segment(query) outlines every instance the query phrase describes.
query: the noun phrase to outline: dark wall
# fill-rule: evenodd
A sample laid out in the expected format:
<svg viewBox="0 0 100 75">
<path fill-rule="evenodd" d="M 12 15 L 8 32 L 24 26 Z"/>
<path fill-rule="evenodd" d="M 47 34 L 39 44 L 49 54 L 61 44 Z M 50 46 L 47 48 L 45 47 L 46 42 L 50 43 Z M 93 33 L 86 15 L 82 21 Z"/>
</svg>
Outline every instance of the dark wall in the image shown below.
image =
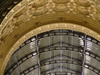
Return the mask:
<svg viewBox="0 0 100 75">
<path fill-rule="evenodd" d="M 4 18 L 11 9 L 22 0 L 0 0 L 0 24 Z"/>
</svg>

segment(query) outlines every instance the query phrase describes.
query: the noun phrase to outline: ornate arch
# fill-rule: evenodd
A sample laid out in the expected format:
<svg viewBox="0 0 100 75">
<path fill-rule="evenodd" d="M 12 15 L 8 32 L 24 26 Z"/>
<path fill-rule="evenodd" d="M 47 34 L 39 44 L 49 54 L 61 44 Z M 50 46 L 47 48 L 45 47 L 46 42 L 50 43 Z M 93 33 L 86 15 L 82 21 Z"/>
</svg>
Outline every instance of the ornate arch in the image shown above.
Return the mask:
<svg viewBox="0 0 100 75">
<path fill-rule="evenodd" d="M 0 25 L 0 62 L 0 71 L 1 75 L 3 75 L 4 70 L 7 63 L 10 57 L 13 53 L 18 47 L 19 46 L 26 40 L 31 37 L 35 35 L 49 30 L 58 29 L 67 29 L 79 31 L 87 34 L 95 38 L 100 41 L 100 7 L 99 3 L 100 3 L 98 0 L 93 1 L 95 0 L 23 0 L 15 6 L 6 16 L 3 20 L 1 24 Z"/>
</svg>

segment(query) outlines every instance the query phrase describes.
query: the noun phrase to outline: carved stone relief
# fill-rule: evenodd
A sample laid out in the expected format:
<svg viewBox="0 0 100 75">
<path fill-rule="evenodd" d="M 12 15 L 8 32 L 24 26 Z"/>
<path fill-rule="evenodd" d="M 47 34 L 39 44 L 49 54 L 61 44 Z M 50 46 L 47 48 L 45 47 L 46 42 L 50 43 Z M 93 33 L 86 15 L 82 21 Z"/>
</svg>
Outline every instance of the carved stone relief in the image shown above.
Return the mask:
<svg viewBox="0 0 100 75">
<path fill-rule="evenodd" d="M 26 8 L 24 7 L 14 15 L 14 18 L 16 18 L 24 14 L 22 13 L 25 13 L 26 9 Z"/>
<path fill-rule="evenodd" d="M 57 12 L 63 12 L 68 11 L 68 7 L 66 5 L 62 4 L 58 4 L 54 7 L 54 11 Z"/>
<path fill-rule="evenodd" d="M 80 6 L 76 6 L 76 10 L 75 8 L 76 12 L 77 12 L 83 15 L 89 15 L 88 9 L 86 7 Z"/>
<path fill-rule="evenodd" d="M 46 13 L 48 10 L 45 6 L 41 6 L 43 7 L 36 8 L 33 13 L 33 16 L 38 16 Z"/>
<path fill-rule="evenodd" d="M 33 1 L 32 6 L 33 8 L 40 7 L 48 3 L 48 0 L 38 0 L 34 2 Z"/>
<path fill-rule="evenodd" d="M 75 0 L 75 3 L 78 5 L 86 7 L 88 7 L 92 4 L 87 0 Z"/>
</svg>

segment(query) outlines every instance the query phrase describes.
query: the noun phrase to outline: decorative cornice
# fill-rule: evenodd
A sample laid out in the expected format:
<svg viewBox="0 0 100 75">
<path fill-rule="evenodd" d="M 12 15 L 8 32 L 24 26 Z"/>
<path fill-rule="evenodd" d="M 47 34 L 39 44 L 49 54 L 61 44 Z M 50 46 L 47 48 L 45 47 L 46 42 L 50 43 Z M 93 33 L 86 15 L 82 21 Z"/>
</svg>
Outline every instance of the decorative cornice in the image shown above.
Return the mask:
<svg viewBox="0 0 100 75">
<path fill-rule="evenodd" d="M 10 26 L 8 26 L 9 24 L 9 22 L 13 20 L 17 22 L 14 23 L 15 27 L 17 24 L 17 26 L 22 23 L 30 19 L 31 18 L 36 18 L 38 16 L 46 14 L 50 14 L 60 12 L 67 13 L 65 14 L 72 12 L 70 13 L 76 14 L 80 14 L 87 17 L 88 18 L 90 18 L 94 20 L 100 21 L 98 15 L 99 17 L 100 9 L 99 11 L 100 7 L 99 3 L 98 5 L 96 1 L 88 0 L 24 0 L 22 1 L 13 8 L 7 15 L 0 25 L 0 34 L 4 34 L 2 33 L 6 30 L 4 29 L 8 30 L 5 28 Z M 0 36 L 1 39 L 4 36 Z"/>
<path fill-rule="evenodd" d="M 80 14 L 85 15 L 89 15 L 88 8 L 81 6 L 76 6 L 76 7 L 75 11 L 79 13 Z"/>
<path fill-rule="evenodd" d="M 31 4 L 33 8 L 40 7 L 48 3 L 48 0 L 38 0 L 36 1 L 31 3 Z"/>
<path fill-rule="evenodd" d="M 90 4 L 89 0 L 75 0 L 75 2 L 76 4 L 84 7 L 88 7 L 91 6 L 91 2 Z"/>
<path fill-rule="evenodd" d="M 88 0 L 24 0 L 22 1 L 13 8 L 7 15 L 0 25 L 0 35 L 1 33 L 0 39 L 3 38 L 3 39 L 10 34 L 11 34 L 11 33 L 16 27 L 17 29 L 19 25 L 25 22 L 30 20 L 31 18 L 35 18 L 39 16 L 47 14 L 60 13 L 60 12 L 68 14 L 69 13 L 75 14 L 79 14 L 91 19 L 100 22 L 100 17 L 99 19 L 100 13 L 100 5 L 95 2 L 96 1 Z M 3 41 L 1 40 L 0 40 L 1 42 Z"/>
<path fill-rule="evenodd" d="M 66 5 L 62 4 L 58 4 L 54 7 L 54 11 L 57 12 L 64 12 L 68 11 L 68 7 Z"/>
</svg>

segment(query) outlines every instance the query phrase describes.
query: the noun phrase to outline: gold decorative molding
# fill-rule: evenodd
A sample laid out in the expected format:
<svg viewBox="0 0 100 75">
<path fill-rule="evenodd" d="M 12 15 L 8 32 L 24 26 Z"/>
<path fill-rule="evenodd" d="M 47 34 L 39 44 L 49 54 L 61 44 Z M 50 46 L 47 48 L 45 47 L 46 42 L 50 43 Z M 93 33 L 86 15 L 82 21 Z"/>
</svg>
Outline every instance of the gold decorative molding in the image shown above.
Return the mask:
<svg viewBox="0 0 100 75">
<path fill-rule="evenodd" d="M 95 20 L 99 22 L 100 22 L 99 17 L 100 9 L 99 11 L 100 6 L 96 1 L 88 0 L 23 0 L 18 4 L 9 12 L 0 25 L 0 34 L 1 34 L 0 38 L 4 38 L 4 37 L 9 35 L 14 29 L 14 28 L 19 26 L 21 24 L 25 22 L 30 20 L 32 18 L 36 18 L 42 15 L 48 14 L 48 15 L 50 14 L 62 12 L 63 13 L 70 14 L 68 13 L 74 14 L 78 14 L 83 16 L 84 17 L 91 18 L 89 19 Z M 9 29 L 11 30 L 10 32 L 8 27 L 12 27 L 12 28 Z M 8 31 L 5 35 L 5 33 L 7 30 L 8 28 Z M 11 23 L 11 25 L 9 26 L 9 23 Z M 11 26 L 13 24 L 14 27 Z M 96 13 L 99 12 L 98 14 Z"/>
<path fill-rule="evenodd" d="M 76 12 L 77 12 L 83 15 L 89 15 L 88 9 L 86 7 L 80 6 L 76 6 L 76 10 L 75 8 Z"/>
<path fill-rule="evenodd" d="M 47 4 L 48 0 L 36 0 L 36 1 L 32 3 L 32 7 L 37 8 L 35 7 L 40 7 L 46 4 Z"/>
<path fill-rule="evenodd" d="M 40 7 L 34 10 L 33 14 L 34 16 L 38 16 L 46 13 L 48 10 L 45 6 L 41 6 L 43 7 Z"/>
<path fill-rule="evenodd" d="M 68 11 L 68 7 L 66 5 L 62 4 L 57 4 L 54 9 L 55 12 L 63 12 Z"/>
<path fill-rule="evenodd" d="M 14 18 L 17 18 L 22 15 L 26 12 L 26 8 L 24 7 L 20 9 L 14 16 Z"/>
<path fill-rule="evenodd" d="M 88 7 L 92 4 L 88 1 L 90 0 L 75 0 L 75 3 L 81 6 Z"/>
</svg>

